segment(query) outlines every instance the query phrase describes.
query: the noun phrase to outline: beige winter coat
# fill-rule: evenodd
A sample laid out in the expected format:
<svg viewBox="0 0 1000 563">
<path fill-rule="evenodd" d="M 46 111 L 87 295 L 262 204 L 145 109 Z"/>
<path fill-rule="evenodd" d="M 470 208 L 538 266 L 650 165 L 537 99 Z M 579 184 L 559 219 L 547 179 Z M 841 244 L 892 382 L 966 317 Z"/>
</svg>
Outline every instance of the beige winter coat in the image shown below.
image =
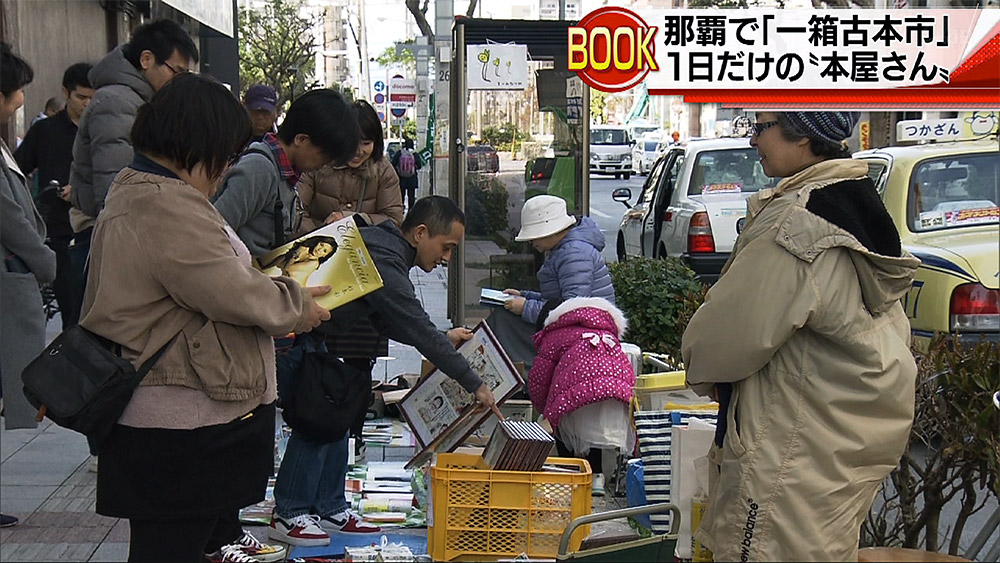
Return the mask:
<svg viewBox="0 0 1000 563">
<path fill-rule="evenodd" d="M 172 338 L 177 337 L 142 382 L 142 386 L 178 386 L 201 391 L 214 401 L 247 401 L 265 396 L 266 374 L 274 371 L 273 337 L 309 329 L 310 293 L 290 278 L 271 278 L 253 269 L 235 252 L 224 220 L 204 195 L 182 181 L 125 168 L 115 179 L 94 231 L 81 326 L 123 346 L 123 356 L 138 366 Z"/>
<path fill-rule="evenodd" d="M 897 465 L 906 443 L 913 416 L 916 367 L 909 349 L 909 325 L 899 300 L 908 291 L 919 261 L 900 249 L 898 236 L 869 179 L 865 163 L 840 159 L 819 163 L 748 199 L 748 220 L 719 282 L 713 286 L 685 332 L 682 345 L 688 380 L 694 385 L 734 381 L 725 442 L 709 455 L 722 469 L 711 489 L 709 506 L 696 537 L 712 550 L 717 561 L 857 561 L 858 531 L 883 478 Z"/>
<path fill-rule="evenodd" d="M 386 156 L 376 161 L 369 160 L 356 169 L 348 167 L 338 168 L 328 165 L 315 172 L 303 174 L 297 187 L 305 212 L 298 234 L 304 234 L 322 226 L 331 212 L 338 211 L 347 216 L 357 213 L 371 226 L 389 219 L 399 227 L 403 219 L 403 208 L 398 176 Z"/>
</svg>

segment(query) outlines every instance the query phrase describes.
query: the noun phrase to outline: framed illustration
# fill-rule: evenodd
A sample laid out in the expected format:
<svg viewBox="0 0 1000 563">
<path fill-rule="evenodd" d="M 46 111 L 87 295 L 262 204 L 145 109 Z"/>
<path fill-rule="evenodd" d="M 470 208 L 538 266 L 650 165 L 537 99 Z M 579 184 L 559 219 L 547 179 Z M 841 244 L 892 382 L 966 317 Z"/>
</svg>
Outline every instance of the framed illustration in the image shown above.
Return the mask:
<svg viewBox="0 0 1000 563">
<path fill-rule="evenodd" d="M 447 451 L 456 447 L 490 415 L 489 409 L 477 409 L 473 395 L 439 369 L 434 369 L 427 377 L 418 382 L 399 404 L 400 411 L 411 427 L 420 449 L 434 446 L 434 451 Z M 473 330 L 473 337 L 457 349 L 466 359 L 471 367 L 491 390 L 499 403 L 515 393 L 523 384 L 522 378 L 485 322 L 480 322 Z"/>
</svg>

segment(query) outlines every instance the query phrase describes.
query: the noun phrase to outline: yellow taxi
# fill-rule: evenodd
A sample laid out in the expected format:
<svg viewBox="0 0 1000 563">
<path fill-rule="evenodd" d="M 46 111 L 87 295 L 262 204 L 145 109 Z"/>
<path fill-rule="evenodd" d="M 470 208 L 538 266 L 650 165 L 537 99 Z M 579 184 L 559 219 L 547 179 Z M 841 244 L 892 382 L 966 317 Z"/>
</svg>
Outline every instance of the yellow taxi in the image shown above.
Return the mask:
<svg viewBox="0 0 1000 563">
<path fill-rule="evenodd" d="M 915 338 L 924 342 L 937 331 L 951 333 L 963 342 L 977 342 L 983 337 L 992 341 L 1000 340 L 1000 177 L 1000 149 L 994 120 L 992 131 L 975 139 L 880 148 L 856 153 L 853 157 L 868 162 L 869 172 L 900 234 L 902 245 L 922 262 L 904 304 Z"/>
</svg>

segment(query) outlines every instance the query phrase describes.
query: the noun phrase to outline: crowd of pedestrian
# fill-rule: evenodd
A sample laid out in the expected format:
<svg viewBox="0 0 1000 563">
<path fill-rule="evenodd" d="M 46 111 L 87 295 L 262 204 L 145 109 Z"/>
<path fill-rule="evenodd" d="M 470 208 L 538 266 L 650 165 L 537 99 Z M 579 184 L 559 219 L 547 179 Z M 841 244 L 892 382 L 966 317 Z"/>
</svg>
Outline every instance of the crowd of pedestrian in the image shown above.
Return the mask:
<svg viewBox="0 0 1000 563">
<path fill-rule="evenodd" d="M 368 378 L 377 348 L 353 357 L 341 348 L 393 338 L 415 346 L 471 392 L 483 408 L 496 408 L 493 395 L 454 347 L 472 334 L 465 328 L 439 333 L 416 297 L 407 272 L 414 265 L 429 271 L 448 259 L 463 237 L 464 214 L 446 197 L 411 201 L 411 213 L 404 219 L 397 171 L 384 154 L 383 133 L 374 109 L 363 100 L 350 104 L 336 90 L 316 89 L 296 98 L 277 125 L 279 101 L 273 87 L 255 84 L 241 101 L 213 78 L 191 72 L 199 53 L 189 35 L 174 21 L 159 20 L 136 27 L 130 39 L 92 66 L 83 62 L 67 68 L 63 80 L 64 105 L 34 122 L 15 151 L 2 144 L 2 304 L 0 368 L 6 429 L 35 427 L 35 413 L 20 391 L 19 373 L 45 345 L 45 318 L 39 284 L 53 283 L 64 330 L 76 324 L 119 345 L 121 356 L 136 364 L 158 357 L 98 452 L 97 513 L 129 519 L 129 561 L 273 561 L 285 558 L 285 547 L 263 543 L 241 528 L 238 510 L 261 500 L 274 467 L 273 442 L 279 371 L 294 379 L 297 353 L 314 344 L 363 364 Z M 349 432 L 329 443 L 314 443 L 293 431 L 278 478 L 278 507 L 268 534 L 292 545 L 314 544 L 329 531 L 362 533 L 377 531 L 349 509 L 344 492 Z M 290 276 L 269 277 L 252 267 L 252 261 L 304 232 L 353 214 L 386 287 L 330 314 L 314 301 L 330 287 L 305 287 Z M 3 43 L 0 120 L 7 121 L 24 103 L 24 88 L 34 77 L 32 66 Z M 310 341 L 309 332 L 325 321 L 323 335 Z M 18 519 L 4 514 L 2 525 L 14 525 Z"/>
<path fill-rule="evenodd" d="M 502 419 L 491 389 L 455 348 L 473 336 L 465 327 L 439 332 L 417 298 L 408 274 L 414 266 L 428 272 L 448 261 L 465 236 L 465 215 L 455 202 L 442 196 L 416 197 L 420 159 L 410 138 L 390 156 L 376 111 L 366 101 L 349 102 L 334 89 L 315 89 L 298 96 L 285 111 L 274 87 L 252 85 L 241 99 L 210 76 L 192 73 L 200 55 L 189 34 L 173 21 L 159 20 L 136 27 L 129 40 L 92 65 L 82 61 L 64 70 L 62 98 L 45 107 L 14 151 L 0 138 L 0 310 L 0 393 L 6 429 L 36 427 L 36 412 L 21 393 L 20 372 L 45 347 L 45 317 L 39 284 L 53 284 L 64 330 L 78 324 L 120 346 L 120 355 L 136 365 L 157 358 L 97 453 L 97 513 L 129 520 L 129 561 L 274 561 L 286 557 L 284 545 L 264 543 L 241 527 L 238 510 L 262 500 L 274 466 L 274 427 L 283 394 L 300 373 L 306 353 L 338 357 L 367 377 L 389 338 L 410 345 Z M 912 418 L 915 367 L 908 349 L 909 326 L 900 304 L 919 262 L 904 250 L 863 164 L 845 158 L 842 144 L 858 121 L 852 112 L 759 113 L 751 138 L 767 175 L 784 179 L 749 198 L 747 224 L 726 267 L 683 335 L 688 382 L 721 402 L 708 505 L 698 537 L 723 560 L 753 557 L 775 560 L 850 560 L 856 556 L 858 530 L 881 480 L 899 460 Z M 506 349 L 529 367 L 529 397 L 552 423 L 560 452 L 600 463 L 600 449 L 632 450 L 629 410 L 635 374 L 620 345 L 627 326 L 601 252 L 605 238 L 591 218 L 572 216 L 561 198 L 542 194 L 525 202 L 519 236 L 546 257 L 537 275 L 541 291 L 507 288 L 508 301 L 487 320 Z M 269 538 L 291 545 L 327 545 L 331 534 L 379 532 L 351 509 L 344 491 L 350 435 L 359 437 L 364 412 L 342 433 L 324 440 L 293 427 L 277 476 Z M 307 287 L 302 268 L 316 267 L 337 248 L 333 240 L 294 250 L 272 278 L 253 266 L 255 260 L 311 230 L 353 216 L 384 287 L 329 312 L 315 303 L 330 287 Z M 0 122 L 9 119 L 21 106 L 34 74 L 31 64 L 0 42 Z M 3 514 L 0 526 L 16 525 L 17 519 Z M 880 432 L 870 432 L 875 411 Z"/>
</svg>

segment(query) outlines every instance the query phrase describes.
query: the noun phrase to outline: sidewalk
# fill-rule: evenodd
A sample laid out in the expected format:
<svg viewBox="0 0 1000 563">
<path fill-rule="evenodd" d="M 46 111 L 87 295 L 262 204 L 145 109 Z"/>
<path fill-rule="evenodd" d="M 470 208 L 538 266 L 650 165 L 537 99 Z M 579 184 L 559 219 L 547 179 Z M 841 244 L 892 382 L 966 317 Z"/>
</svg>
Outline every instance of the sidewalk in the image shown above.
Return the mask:
<svg viewBox="0 0 1000 563">
<path fill-rule="evenodd" d="M 37 429 L 5 431 L 0 434 L 0 506 L 4 513 L 19 517 L 22 521 L 16 526 L 0 530 L 0 561 L 123 561 L 127 559 L 129 534 L 127 521 L 95 515 L 94 510 L 96 499 L 96 474 L 88 471 L 89 454 L 86 442 L 82 435 L 59 427 L 46 419 Z M 440 267 L 428 274 L 416 268 L 410 271 L 416 294 L 439 329 L 447 329 L 452 325 L 447 318 L 447 271 Z M 414 348 L 390 341 L 389 357 L 378 358 L 372 376 L 379 380 L 402 372 L 419 373 L 421 356 Z M 57 317 L 48 325 L 49 340 L 59 333 L 59 321 Z M 265 528 L 249 527 L 261 539 L 266 538 Z M 370 460 L 378 452 L 369 451 Z"/>
</svg>

